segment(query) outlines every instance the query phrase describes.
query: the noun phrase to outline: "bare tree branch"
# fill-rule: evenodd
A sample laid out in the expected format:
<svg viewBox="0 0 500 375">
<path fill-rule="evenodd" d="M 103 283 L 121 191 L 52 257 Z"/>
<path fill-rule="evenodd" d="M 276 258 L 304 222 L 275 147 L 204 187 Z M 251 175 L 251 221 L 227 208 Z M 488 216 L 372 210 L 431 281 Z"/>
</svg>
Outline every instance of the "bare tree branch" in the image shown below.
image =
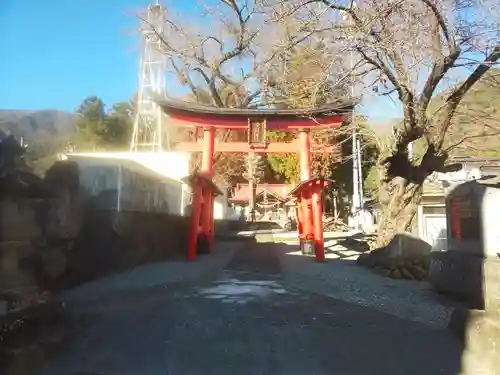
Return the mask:
<svg viewBox="0 0 500 375">
<path fill-rule="evenodd" d="M 496 130 L 498 131 L 488 132 L 481 132 L 476 134 L 463 136 L 461 139 L 447 146 L 446 150 L 444 151 L 448 153 L 459 146 L 473 139 L 482 139 L 487 137 L 491 137 L 500 135 L 500 131 Z"/>
<path fill-rule="evenodd" d="M 496 46 L 491 53 L 485 60 L 485 63 L 479 65 L 469 77 L 456 89 L 449 95 L 446 101 L 445 112 L 445 116 L 438 129 L 434 142 L 438 150 L 442 148 L 446 134 L 452 122 L 452 120 L 458 106 L 466 94 L 475 83 L 480 80 L 491 67 L 491 62 L 497 62 L 500 58 L 500 46 Z"/>
</svg>

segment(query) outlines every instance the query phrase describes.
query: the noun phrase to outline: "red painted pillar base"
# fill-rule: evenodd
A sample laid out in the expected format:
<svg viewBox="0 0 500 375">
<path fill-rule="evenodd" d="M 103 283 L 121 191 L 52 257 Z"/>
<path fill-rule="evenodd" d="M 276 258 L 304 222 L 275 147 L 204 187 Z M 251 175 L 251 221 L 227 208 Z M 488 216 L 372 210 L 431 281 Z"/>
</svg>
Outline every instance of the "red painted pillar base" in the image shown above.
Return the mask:
<svg viewBox="0 0 500 375">
<path fill-rule="evenodd" d="M 214 217 L 214 201 L 215 201 L 214 197 L 211 193 L 210 196 L 210 206 L 209 215 L 210 215 L 209 219 L 210 223 L 209 234 L 209 250 L 211 251 L 213 250 L 214 242 L 214 236 L 215 234 L 214 229 L 215 231 L 214 224 L 215 224 Z"/>
<path fill-rule="evenodd" d="M 306 241 L 314 240 L 314 232 L 312 212 L 311 201 L 311 196 L 307 191 L 302 193 L 300 198 L 301 204 L 302 218 L 302 222 L 301 245 Z"/>
<path fill-rule="evenodd" d="M 304 190 L 300 198 L 301 204 L 299 208 L 302 212 L 301 223 L 302 221 L 302 232 L 299 228 L 299 238 L 303 241 L 314 240 L 314 245 L 315 257 L 317 261 L 325 261 L 322 215 L 321 190 L 309 183 L 310 186 L 304 186 Z M 300 147 L 299 154 L 300 174 L 302 182 L 311 180 L 311 152 L 310 135 L 308 129 L 303 129 L 299 131 L 299 143 Z"/>
<path fill-rule="evenodd" d="M 306 181 L 310 179 L 311 167 L 310 137 L 309 129 L 303 129 L 299 131 L 299 157 L 300 177 L 301 181 Z M 310 208 L 310 195 L 302 193 L 299 199 L 300 203 L 302 230 L 300 237 L 301 244 L 308 239 L 307 238 L 312 236 L 312 220 Z"/>
<path fill-rule="evenodd" d="M 203 209 L 201 217 L 202 217 L 201 226 L 202 226 L 201 230 L 201 234 L 203 238 L 203 241 L 207 241 L 208 248 L 205 250 L 209 252 L 210 245 L 209 247 L 210 241 L 210 234 L 212 226 L 210 204 L 211 206 L 211 192 L 207 188 L 203 193 Z"/>
<path fill-rule="evenodd" d="M 315 252 L 315 256 L 317 261 L 325 261 L 324 240 L 323 235 L 322 208 L 321 195 L 321 191 L 317 191 L 313 193 L 313 214 L 314 230 Z"/>
<path fill-rule="evenodd" d="M 197 254 L 197 247 L 199 230 L 201 210 L 202 200 L 202 190 L 201 186 L 196 185 L 194 188 L 192 204 L 191 220 L 190 227 L 188 244 L 187 253 L 187 260 L 192 261 L 196 260 Z"/>
<path fill-rule="evenodd" d="M 214 226 L 213 207 L 214 202 L 212 192 L 207 190 L 203 195 L 204 205 L 202 219 L 202 234 L 207 242 L 208 251 L 211 251 L 213 246 L 213 230 Z M 201 172 L 211 179 L 213 174 L 214 153 L 215 137 L 215 128 L 209 127 L 204 129 L 204 133 L 203 137 L 204 144 L 202 158 Z"/>
<path fill-rule="evenodd" d="M 303 219 L 301 203 L 300 199 L 298 199 L 296 203 L 295 212 L 296 210 L 296 216 L 298 235 L 299 240 L 300 242 L 303 234 Z"/>
<path fill-rule="evenodd" d="M 306 214 L 305 216 L 307 224 L 306 238 L 310 238 L 310 239 L 314 238 L 314 224 L 313 219 L 312 198 L 310 194 L 311 193 L 309 193 L 307 194 L 306 195 L 307 199 L 306 200 Z"/>
<path fill-rule="evenodd" d="M 209 238 L 210 228 L 209 205 L 209 198 L 210 192 L 208 189 L 204 188 L 201 195 L 202 199 L 199 228 L 198 235 L 198 239 L 197 254 L 207 254 L 209 251 Z"/>
</svg>

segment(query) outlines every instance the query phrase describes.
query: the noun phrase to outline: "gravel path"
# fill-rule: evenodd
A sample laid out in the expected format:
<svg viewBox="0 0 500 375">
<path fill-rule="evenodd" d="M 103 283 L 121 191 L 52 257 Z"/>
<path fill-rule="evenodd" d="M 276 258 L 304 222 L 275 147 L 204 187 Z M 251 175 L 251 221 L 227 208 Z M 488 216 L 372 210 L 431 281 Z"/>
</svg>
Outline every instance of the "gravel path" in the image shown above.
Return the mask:
<svg viewBox="0 0 500 375">
<path fill-rule="evenodd" d="M 325 263 L 316 263 L 313 258 L 302 255 L 298 249 L 298 243 L 281 243 L 279 256 L 286 285 L 295 288 L 320 294 L 363 306 L 368 306 L 383 312 L 406 319 L 422 323 L 437 329 L 443 329 L 447 327 L 454 305 L 446 304 L 431 290 L 429 283 L 403 280 L 395 280 L 377 275 L 367 269 L 356 265 L 355 260 L 359 254 L 351 250 L 336 250 Z"/>
<path fill-rule="evenodd" d="M 84 333 L 60 355 L 46 364 L 40 375 L 234 375 L 373 375 L 457 375 L 460 370 L 461 345 L 445 332 L 435 331 L 423 325 L 335 299 L 286 287 L 278 254 L 282 246 L 274 243 L 255 244 L 247 243 L 216 276 L 210 279 L 172 284 L 167 288 L 156 289 L 123 297 L 120 303 L 102 310 L 86 328 Z"/>
<path fill-rule="evenodd" d="M 212 254 L 198 257 L 196 262 L 188 262 L 183 259 L 160 262 L 140 266 L 130 271 L 110 276 L 61 293 L 60 299 L 72 309 L 80 311 L 87 306 L 96 305 L 118 294 L 141 293 L 145 290 L 157 287 L 163 287 L 168 284 L 193 281 L 197 279 L 204 278 L 217 273 L 230 261 L 236 251 L 245 244 L 241 241 L 227 241 L 218 243 L 216 248 Z"/>
</svg>

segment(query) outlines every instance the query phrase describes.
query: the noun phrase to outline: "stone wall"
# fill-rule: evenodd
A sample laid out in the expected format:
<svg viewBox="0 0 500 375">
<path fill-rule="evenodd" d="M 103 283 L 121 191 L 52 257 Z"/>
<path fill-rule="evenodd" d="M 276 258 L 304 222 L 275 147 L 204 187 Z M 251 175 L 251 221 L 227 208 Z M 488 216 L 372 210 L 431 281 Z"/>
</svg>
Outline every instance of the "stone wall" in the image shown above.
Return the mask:
<svg viewBox="0 0 500 375">
<path fill-rule="evenodd" d="M 41 236 L 41 228 L 36 222 L 36 208 L 40 200 L 34 199 L 6 197 L 0 200 L 0 239 L 3 241 L 13 241 L 29 239 L 39 237 Z"/>
<path fill-rule="evenodd" d="M 50 289 L 58 289 L 81 283 L 145 263 L 159 261 L 174 257 L 184 257 L 188 236 L 189 218 L 161 213 L 127 212 L 85 210 L 79 220 L 75 218 L 80 207 L 73 207 L 71 211 L 71 203 L 63 208 L 52 199 L 47 201 L 33 200 L 20 202 L 4 201 L 0 203 L 0 209 L 4 214 L 8 213 L 9 221 L 2 220 L 2 240 L 0 246 L 0 292 L 21 287 L 37 285 Z M 69 225 L 61 227 L 60 219 L 48 221 L 45 226 L 37 222 L 36 214 L 44 204 L 49 204 L 52 211 L 58 211 L 62 217 L 69 217 Z M 81 226 L 75 231 L 76 223 L 81 221 Z"/>
<path fill-rule="evenodd" d="M 71 249 L 66 250 L 67 266 L 63 275 L 52 282 L 51 287 L 57 289 L 75 285 L 134 267 L 145 263 L 165 260 L 174 257 L 180 257 L 184 255 L 187 242 L 187 234 L 189 222 L 188 218 L 160 213 L 101 211 L 86 211 L 84 224 Z"/>
<path fill-rule="evenodd" d="M 179 211 L 170 204 L 163 210 L 119 209 L 116 204 L 105 207 L 96 204 L 96 198 L 102 195 L 102 191 L 93 192 L 80 183 L 81 171 L 77 163 L 69 161 L 56 163 L 47 173 L 45 181 L 53 194 L 50 198 L 30 199 L 23 197 L 4 199 L 0 200 L 0 291 L 31 285 L 37 285 L 47 289 L 59 289 L 84 282 L 145 263 L 163 260 L 173 257 L 184 256 L 188 234 L 189 218 L 178 215 Z M 171 200 L 178 198 L 178 185 L 172 197 L 164 195 Z M 162 184 L 165 189 L 169 189 L 169 184 Z M 168 206 L 172 207 L 172 213 L 168 211 Z M 147 180 L 152 179 L 149 173 Z"/>
<path fill-rule="evenodd" d="M 0 200 L 0 292 L 14 288 L 32 285 L 36 283 L 34 274 L 20 266 L 24 260 L 32 256 L 36 246 L 35 245 L 42 237 L 42 231 L 40 226 L 37 222 L 37 211 L 40 201 L 35 199 L 16 199 L 6 197 Z"/>
<path fill-rule="evenodd" d="M 64 215 L 81 224 L 77 233 L 73 232 L 72 240 L 60 241 L 51 245 L 52 263 L 64 263 L 64 269 L 59 268 L 57 277 L 53 271 L 46 283 L 48 287 L 58 289 L 85 282 L 149 262 L 153 262 L 184 255 L 187 241 L 188 218 L 180 215 L 182 186 L 180 182 L 157 175 L 138 164 L 121 160 L 89 159 L 82 158 L 65 163 L 78 166 L 79 174 L 78 192 L 64 195 L 61 191 L 60 196 L 64 196 L 67 202 L 69 196 L 73 204 L 67 203 L 65 209 L 59 211 L 59 216 Z M 64 258 L 63 262 L 56 262 L 58 258 Z M 60 250 L 54 250 L 58 245 Z"/>
<path fill-rule="evenodd" d="M 47 172 L 44 182 L 51 197 L 40 199 L 17 198 L 5 199 L 0 203 L 0 231 L 2 244 L 0 251 L 0 290 L 30 284 L 47 289 L 59 289 L 82 283 L 149 262 L 161 261 L 174 257 L 184 257 L 186 253 L 190 220 L 189 216 L 183 216 L 187 195 L 180 181 L 162 176 L 131 160 L 82 157 L 55 163 Z M 224 236 L 241 229 L 239 221 L 216 220 L 215 227 L 216 236 Z M 2 276 L 10 284 L 1 284 Z"/>
</svg>

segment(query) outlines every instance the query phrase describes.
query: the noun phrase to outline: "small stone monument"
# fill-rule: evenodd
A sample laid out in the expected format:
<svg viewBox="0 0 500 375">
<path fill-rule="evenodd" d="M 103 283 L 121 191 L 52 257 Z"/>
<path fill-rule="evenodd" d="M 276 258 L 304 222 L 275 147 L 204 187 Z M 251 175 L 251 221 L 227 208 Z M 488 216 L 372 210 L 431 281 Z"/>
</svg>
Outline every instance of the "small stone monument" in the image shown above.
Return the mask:
<svg viewBox="0 0 500 375">
<path fill-rule="evenodd" d="M 500 307 L 500 184 L 500 179 L 486 178 L 481 180 L 470 181 L 457 185 L 450 190 L 446 198 L 447 232 L 448 245 L 446 250 L 431 252 L 430 281 L 436 291 L 457 297 L 467 304 L 470 308 L 496 312 Z"/>
</svg>

